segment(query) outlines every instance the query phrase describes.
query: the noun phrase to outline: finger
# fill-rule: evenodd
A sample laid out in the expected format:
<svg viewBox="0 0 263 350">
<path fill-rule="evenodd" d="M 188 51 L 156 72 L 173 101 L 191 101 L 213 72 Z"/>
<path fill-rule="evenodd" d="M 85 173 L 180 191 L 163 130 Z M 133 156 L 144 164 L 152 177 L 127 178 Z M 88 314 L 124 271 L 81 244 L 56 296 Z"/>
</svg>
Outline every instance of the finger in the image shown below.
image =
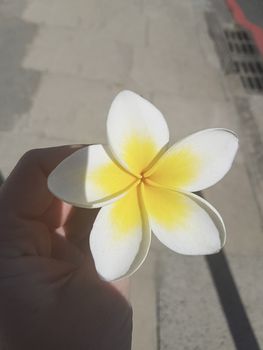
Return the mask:
<svg viewBox="0 0 263 350">
<path fill-rule="evenodd" d="M 64 226 L 67 221 L 71 215 L 72 207 L 70 204 L 63 202 L 57 198 L 53 197 L 52 201 L 49 207 L 48 208 L 38 219 L 43 222 L 47 225 L 50 231 L 53 231 L 59 229 Z M 63 231 L 63 235 L 64 237 L 64 233 Z"/>
<path fill-rule="evenodd" d="M 89 240 L 90 232 L 92 228 L 93 224 L 98 213 L 99 209 L 92 209 L 74 208 L 73 206 L 69 219 L 64 226 L 64 230 L 66 238 L 69 240 L 83 252 L 88 255 L 90 255 Z"/>
<path fill-rule="evenodd" d="M 1 188 L 0 197 L 0 209 L 25 216 L 36 217 L 43 215 L 52 203 L 54 196 L 49 191 L 47 187 L 47 177 L 52 170 L 64 159 L 75 151 L 84 145 L 72 145 L 70 146 L 65 146 L 41 149 L 32 150 L 26 153 L 20 160 L 4 184 Z"/>
</svg>

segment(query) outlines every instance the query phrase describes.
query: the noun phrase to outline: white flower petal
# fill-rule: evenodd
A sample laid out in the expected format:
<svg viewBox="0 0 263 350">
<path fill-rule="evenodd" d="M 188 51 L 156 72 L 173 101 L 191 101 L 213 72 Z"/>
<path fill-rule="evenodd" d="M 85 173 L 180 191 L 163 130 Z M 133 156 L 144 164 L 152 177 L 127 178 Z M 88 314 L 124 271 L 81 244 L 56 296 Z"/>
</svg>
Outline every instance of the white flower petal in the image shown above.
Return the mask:
<svg viewBox="0 0 263 350">
<path fill-rule="evenodd" d="M 124 197 L 110 205 L 103 207 L 99 212 L 90 235 L 90 247 L 98 273 L 106 280 L 110 281 L 129 276 L 137 270 L 143 262 L 148 252 L 150 244 L 151 236 L 147 218 L 146 217 L 142 202 L 139 198 L 139 189 L 138 187 L 129 191 Z"/>
<path fill-rule="evenodd" d="M 211 186 L 219 181 L 230 169 L 238 148 L 238 139 L 230 130 L 222 129 L 207 129 L 193 134 L 172 146 L 149 171 L 147 175 L 150 176 L 150 180 L 167 188 L 192 192 L 201 190 Z"/>
<path fill-rule="evenodd" d="M 203 255 L 216 253 L 221 249 L 225 242 L 225 229 L 223 221 L 217 211 L 206 201 L 193 194 L 184 194 L 177 192 L 149 186 L 145 186 L 145 201 L 151 228 L 153 232 L 162 243 L 177 253 L 188 255 Z"/>
<path fill-rule="evenodd" d="M 124 195 L 127 190 L 138 180 L 125 171 L 118 165 L 114 163 L 102 145 L 90 145 L 75 152 L 59 164 L 48 177 L 48 187 L 53 194 L 64 201 L 80 207 L 100 207 L 113 201 Z"/>
<path fill-rule="evenodd" d="M 165 148 L 169 140 L 169 131 L 165 119 L 159 110 L 148 101 L 136 94 L 130 91 L 122 91 L 117 95 L 112 104 L 108 115 L 107 124 L 107 133 L 109 142 L 112 152 L 119 163 L 132 173 L 139 175 L 141 171 L 148 167 L 161 150 Z"/>
</svg>

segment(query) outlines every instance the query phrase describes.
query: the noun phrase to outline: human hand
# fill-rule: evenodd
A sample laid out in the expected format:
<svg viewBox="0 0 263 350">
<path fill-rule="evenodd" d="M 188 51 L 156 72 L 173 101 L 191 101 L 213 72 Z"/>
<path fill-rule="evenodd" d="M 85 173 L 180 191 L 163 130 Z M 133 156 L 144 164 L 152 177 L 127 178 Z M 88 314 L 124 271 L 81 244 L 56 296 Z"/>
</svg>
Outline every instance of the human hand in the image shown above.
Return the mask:
<svg viewBox="0 0 263 350">
<path fill-rule="evenodd" d="M 113 284 L 102 281 L 97 275 L 88 244 L 90 230 L 97 213 L 95 209 L 90 210 L 75 208 L 57 199 L 47 189 L 47 178 L 50 172 L 65 158 L 82 146 L 65 146 L 30 151 L 23 156 L 0 189 L 0 348 L 2 342 L 11 350 L 51 349 L 102 350 L 106 349 L 123 350 L 130 349 L 131 341 L 132 311 L 129 304 L 124 296 L 127 282 L 125 281 Z"/>
</svg>

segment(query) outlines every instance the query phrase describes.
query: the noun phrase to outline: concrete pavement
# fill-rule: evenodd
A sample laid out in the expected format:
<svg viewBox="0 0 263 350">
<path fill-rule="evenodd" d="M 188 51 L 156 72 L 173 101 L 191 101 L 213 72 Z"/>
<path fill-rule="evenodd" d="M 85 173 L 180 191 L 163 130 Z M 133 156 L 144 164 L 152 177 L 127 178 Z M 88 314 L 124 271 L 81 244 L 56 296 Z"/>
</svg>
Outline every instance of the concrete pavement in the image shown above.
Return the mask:
<svg viewBox="0 0 263 350">
<path fill-rule="evenodd" d="M 228 233 L 228 241 L 224 251 L 241 300 L 236 308 L 244 307 L 247 318 L 237 331 L 231 328 L 231 320 L 228 315 L 239 310 L 231 310 L 231 304 L 224 304 L 222 297 L 210 274 L 211 266 L 203 257 L 187 257 L 176 255 L 154 240 L 147 261 L 132 279 L 132 299 L 134 307 L 134 329 L 133 350 L 198 350 L 237 349 L 256 350 L 263 346 L 262 287 L 263 250 L 262 217 L 261 208 L 256 201 L 257 183 L 253 179 L 255 170 L 259 179 L 261 175 L 260 168 L 250 171 L 251 158 L 256 165 L 260 149 L 255 149 L 249 125 L 243 123 L 236 101 L 237 97 L 246 99 L 259 134 L 262 139 L 261 99 L 257 96 L 247 97 L 234 78 L 224 76 L 204 19 L 204 12 L 213 8 L 209 1 L 201 0 L 187 0 L 183 1 L 159 0 L 108 1 L 104 0 L 19 0 L 5 1 L 1 0 L 0 5 L 0 170 L 7 176 L 21 155 L 28 149 L 70 143 L 106 142 L 105 123 L 110 102 L 118 91 L 127 88 L 143 95 L 159 107 L 166 117 L 171 131 L 171 140 L 175 140 L 200 129 L 211 127 L 224 127 L 234 129 L 241 137 L 241 148 L 233 169 L 222 182 L 205 192 L 205 196 L 221 213 L 225 221 Z M 226 295 L 233 295 L 233 286 L 225 285 Z M 237 337 L 243 328 L 243 342 Z"/>
</svg>

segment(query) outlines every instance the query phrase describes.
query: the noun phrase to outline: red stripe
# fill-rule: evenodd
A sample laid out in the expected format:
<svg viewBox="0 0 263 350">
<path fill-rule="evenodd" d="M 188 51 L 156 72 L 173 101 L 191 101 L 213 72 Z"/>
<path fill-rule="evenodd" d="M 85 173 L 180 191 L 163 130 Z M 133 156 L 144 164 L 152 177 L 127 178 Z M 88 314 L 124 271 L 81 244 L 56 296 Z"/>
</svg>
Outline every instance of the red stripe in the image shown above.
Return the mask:
<svg viewBox="0 0 263 350">
<path fill-rule="evenodd" d="M 240 25 L 251 32 L 253 36 L 257 46 L 263 56 L 263 29 L 260 27 L 249 21 L 246 17 L 241 8 L 236 1 L 237 0 L 226 0 L 228 6 L 232 12 L 235 19 Z"/>
</svg>

